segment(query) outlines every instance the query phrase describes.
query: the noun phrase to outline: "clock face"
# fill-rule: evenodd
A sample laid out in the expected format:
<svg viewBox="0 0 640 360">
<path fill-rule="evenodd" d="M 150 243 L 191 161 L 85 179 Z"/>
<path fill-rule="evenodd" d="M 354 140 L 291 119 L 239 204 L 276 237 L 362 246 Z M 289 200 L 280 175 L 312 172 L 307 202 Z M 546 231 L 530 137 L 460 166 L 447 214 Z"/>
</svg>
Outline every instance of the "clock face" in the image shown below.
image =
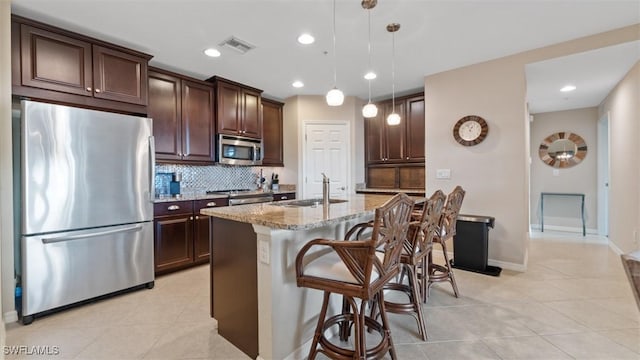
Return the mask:
<svg viewBox="0 0 640 360">
<path fill-rule="evenodd" d="M 479 137 L 482 130 L 479 122 L 473 120 L 469 120 L 461 125 L 458 132 L 461 138 L 466 141 L 472 141 Z"/>
<path fill-rule="evenodd" d="M 483 141 L 486 137 L 488 133 L 488 126 L 485 120 L 481 117 L 474 115 L 470 115 L 464 117 L 457 121 L 453 129 L 453 135 L 456 141 L 462 145 L 467 146 L 473 146 Z"/>
</svg>

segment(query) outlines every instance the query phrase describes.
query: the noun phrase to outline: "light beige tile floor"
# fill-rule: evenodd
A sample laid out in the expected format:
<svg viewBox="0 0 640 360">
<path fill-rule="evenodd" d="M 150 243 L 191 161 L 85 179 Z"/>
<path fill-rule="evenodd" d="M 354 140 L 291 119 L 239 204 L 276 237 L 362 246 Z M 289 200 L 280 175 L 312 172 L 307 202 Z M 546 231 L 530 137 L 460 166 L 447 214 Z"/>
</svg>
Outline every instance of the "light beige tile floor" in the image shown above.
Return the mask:
<svg viewBox="0 0 640 360">
<path fill-rule="evenodd" d="M 504 270 L 500 278 L 455 270 L 462 298 L 453 298 L 451 288 L 443 284 L 435 285 L 425 309 L 429 342 L 420 341 L 413 317 L 390 314 L 392 332 L 399 359 L 640 359 L 640 315 L 622 268 L 619 257 L 604 244 L 591 242 L 578 237 L 548 233 L 537 234 L 531 242 L 528 271 L 524 273 Z M 203 266 L 157 278 L 155 289 L 138 291 L 36 319 L 32 325 L 8 324 L 6 345 L 49 346 L 59 348 L 60 354 L 48 358 L 63 359 L 248 359 L 243 353 L 217 334 L 217 323 L 209 317 L 208 266 Z M 6 358 L 39 358 L 33 355 L 19 357 L 10 355 Z"/>
</svg>

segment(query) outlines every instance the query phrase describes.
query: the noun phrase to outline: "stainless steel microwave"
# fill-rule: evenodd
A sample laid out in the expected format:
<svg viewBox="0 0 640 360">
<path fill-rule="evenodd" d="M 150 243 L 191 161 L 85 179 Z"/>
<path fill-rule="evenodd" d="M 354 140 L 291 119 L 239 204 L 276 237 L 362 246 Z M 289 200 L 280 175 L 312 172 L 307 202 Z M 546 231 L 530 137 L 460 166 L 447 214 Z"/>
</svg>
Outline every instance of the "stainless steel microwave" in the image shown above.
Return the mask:
<svg viewBox="0 0 640 360">
<path fill-rule="evenodd" d="M 262 154 L 263 141 L 260 139 L 256 139 L 244 137 L 220 134 L 218 137 L 217 161 L 221 164 L 236 165 L 243 165 L 247 166 L 254 165 L 262 165 L 263 152 Z"/>
</svg>

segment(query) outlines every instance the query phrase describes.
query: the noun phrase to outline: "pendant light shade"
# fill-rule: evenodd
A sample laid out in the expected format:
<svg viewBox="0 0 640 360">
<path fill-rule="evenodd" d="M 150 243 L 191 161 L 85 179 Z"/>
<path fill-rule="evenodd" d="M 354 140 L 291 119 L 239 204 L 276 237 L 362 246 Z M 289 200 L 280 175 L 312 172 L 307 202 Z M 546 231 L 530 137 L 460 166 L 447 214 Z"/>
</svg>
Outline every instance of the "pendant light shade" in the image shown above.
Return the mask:
<svg viewBox="0 0 640 360">
<path fill-rule="evenodd" d="M 401 121 L 400 115 L 395 112 L 395 34 L 400 28 L 400 24 L 396 23 L 392 23 L 386 26 L 386 30 L 392 34 L 392 112 L 387 118 L 387 125 L 399 125 Z"/>
<path fill-rule="evenodd" d="M 372 103 L 368 103 L 363 107 L 362 112 L 363 117 L 367 118 L 371 118 L 376 117 L 378 113 L 378 109 L 376 105 Z"/>
<path fill-rule="evenodd" d="M 332 88 L 326 95 L 326 101 L 329 106 L 339 106 L 343 104 L 344 100 L 344 95 L 342 91 L 336 88 Z"/>
<path fill-rule="evenodd" d="M 376 74 L 372 71 L 371 60 L 371 9 L 375 7 L 377 3 L 377 0 L 363 0 L 361 4 L 363 8 L 367 10 L 368 18 L 368 73 L 364 76 L 368 83 L 368 96 L 369 94 L 368 102 L 362 109 L 362 114 L 364 118 L 371 118 L 376 117 L 378 113 L 378 109 L 376 105 L 371 102 L 371 80 L 376 79 Z"/>
<path fill-rule="evenodd" d="M 327 104 L 330 106 L 341 106 L 344 101 L 344 95 L 342 91 L 337 88 L 337 73 L 336 50 L 336 20 L 335 22 L 336 14 L 336 0 L 334 0 L 333 3 L 333 49 L 334 71 L 334 84 L 333 88 L 327 93 L 326 98 Z"/>
<path fill-rule="evenodd" d="M 387 124 L 390 125 L 399 125 L 401 121 L 401 119 L 400 115 L 394 112 L 387 117 Z"/>
</svg>

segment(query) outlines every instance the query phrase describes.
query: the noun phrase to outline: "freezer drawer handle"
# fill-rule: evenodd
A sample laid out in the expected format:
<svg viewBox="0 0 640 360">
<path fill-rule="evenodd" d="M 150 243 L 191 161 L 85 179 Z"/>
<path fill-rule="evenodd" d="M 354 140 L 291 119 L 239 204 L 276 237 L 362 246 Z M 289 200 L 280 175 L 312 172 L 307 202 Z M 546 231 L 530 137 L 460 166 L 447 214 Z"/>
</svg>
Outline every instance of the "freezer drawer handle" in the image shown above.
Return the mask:
<svg viewBox="0 0 640 360">
<path fill-rule="evenodd" d="M 211 207 L 215 207 L 217 205 L 216 202 L 210 202 L 206 204 L 206 206 Z"/>
<path fill-rule="evenodd" d="M 179 210 L 180 208 L 180 206 L 176 205 L 171 205 L 167 208 L 170 212 L 171 211 Z"/>
<path fill-rule="evenodd" d="M 126 228 L 122 228 L 111 230 L 104 231 L 85 234 L 76 235 L 68 236 L 53 238 L 43 238 L 42 241 L 43 244 L 48 244 L 69 241 L 88 238 L 96 237 L 113 234 L 119 233 L 130 232 L 136 232 L 142 230 L 142 225 L 135 225 Z"/>
</svg>

